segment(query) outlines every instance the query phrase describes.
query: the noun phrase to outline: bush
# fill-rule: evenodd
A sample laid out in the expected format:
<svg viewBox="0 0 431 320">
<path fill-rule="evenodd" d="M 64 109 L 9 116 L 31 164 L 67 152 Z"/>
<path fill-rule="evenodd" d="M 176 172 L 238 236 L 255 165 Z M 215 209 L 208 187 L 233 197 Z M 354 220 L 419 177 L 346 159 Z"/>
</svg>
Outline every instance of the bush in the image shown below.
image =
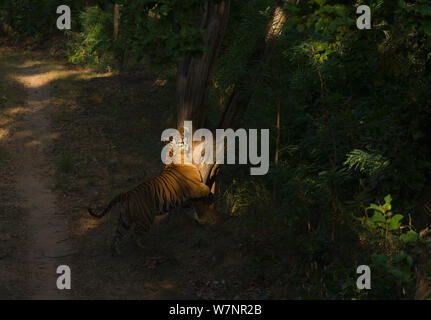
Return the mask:
<svg viewBox="0 0 431 320">
<path fill-rule="evenodd" d="M 113 42 L 112 38 L 113 30 L 113 13 L 104 11 L 98 6 L 92 6 L 83 11 L 79 15 L 79 22 L 82 29 L 81 33 L 71 32 L 67 32 L 69 39 L 68 44 L 68 51 L 69 59 L 72 63 L 89 64 L 99 64 L 105 61 L 111 57 L 110 52 L 113 48 Z"/>
</svg>

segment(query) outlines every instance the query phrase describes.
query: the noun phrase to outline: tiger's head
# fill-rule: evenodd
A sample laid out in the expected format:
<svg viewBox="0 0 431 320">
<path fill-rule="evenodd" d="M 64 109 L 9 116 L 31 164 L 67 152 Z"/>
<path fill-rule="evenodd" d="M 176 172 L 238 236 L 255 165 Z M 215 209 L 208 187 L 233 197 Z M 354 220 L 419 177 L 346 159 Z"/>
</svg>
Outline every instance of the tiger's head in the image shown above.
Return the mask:
<svg viewBox="0 0 431 320">
<path fill-rule="evenodd" d="M 204 156 L 204 153 L 200 147 L 204 142 L 200 141 L 185 141 L 183 130 L 179 129 L 180 135 L 177 135 L 170 137 L 170 140 L 166 142 L 167 146 L 166 146 L 169 150 L 166 154 L 165 158 L 161 160 L 165 163 L 171 163 L 183 165 L 192 165 L 196 166 L 199 164 L 195 162 L 195 158 L 199 158 L 196 153 L 200 153 L 200 156 Z"/>
</svg>

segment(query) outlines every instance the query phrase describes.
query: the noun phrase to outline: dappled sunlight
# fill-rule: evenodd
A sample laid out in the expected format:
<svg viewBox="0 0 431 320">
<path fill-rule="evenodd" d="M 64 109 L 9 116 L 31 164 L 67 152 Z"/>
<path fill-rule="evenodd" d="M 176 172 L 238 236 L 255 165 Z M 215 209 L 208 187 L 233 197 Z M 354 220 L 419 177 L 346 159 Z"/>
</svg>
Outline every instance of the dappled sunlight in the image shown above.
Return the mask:
<svg viewBox="0 0 431 320">
<path fill-rule="evenodd" d="M 163 282 L 160 286 L 162 286 L 160 287 L 166 290 L 171 290 L 175 288 L 174 284 L 168 281 Z"/>
<path fill-rule="evenodd" d="M 63 69 L 59 69 L 51 72 L 49 74 L 52 79 L 51 81 L 61 80 L 65 80 L 72 76 L 73 76 L 73 80 L 77 81 L 82 80 L 90 80 L 96 78 L 110 77 L 114 74 L 112 72 L 102 73 L 96 73 L 88 69 L 72 70 Z"/>
<path fill-rule="evenodd" d="M 161 79 L 159 78 L 155 80 L 153 84 L 153 86 L 164 87 L 167 83 L 169 81 L 165 79 Z"/>
<path fill-rule="evenodd" d="M 49 141 L 56 139 L 60 136 L 59 135 L 58 133 L 54 133 L 46 135 L 45 135 L 36 139 L 34 139 L 30 141 L 25 143 L 26 148 L 27 147 L 31 147 L 40 146 L 45 144 Z"/>
<path fill-rule="evenodd" d="M 5 126 L 10 125 L 12 120 L 4 118 L 0 118 L 0 126 Z"/>
<path fill-rule="evenodd" d="M 50 139 L 51 140 L 59 138 L 60 134 L 58 132 L 54 132 L 54 133 L 49 134 L 45 136 L 46 139 Z"/>
<path fill-rule="evenodd" d="M 34 89 L 38 89 L 48 85 L 54 81 L 66 79 L 72 75 L 76 75 L 76 80 L 89 80 L 95 78 L 111 77 L 114 74 L 112 72 L 96 73 L 88 69 L 76 70 L 69 70 L 64 66 L 53 64 L 53 65 L 36 62 L 28 62 L 23 65 L 16 68 L 22 72 L 14 77 L 16 80 L 26 88 Z"/>
<path fill-rule="evenodd" d="M 0 128 L 0 141 L 8 135 L 9 131 L 9 129 L 4 129 Z"/>
<path fill-rule="evenodd" d="M 41 77 L 41 74 L 33 74 L 35 75 L 31 75 L 21 76 L 23 75 L 17 76 L 17 80 L 21 83 L 27 88 L 38 88 L 47 84 L 52 81 L 51 77 L 45 76 L 47 77 Z"/>
<path fill-rule="evenodd" d="M 14 139 L 23 139 L 31 137 L 33 135 L 32 131 L 28 130 L 22 130 L 18 132 L 14 135 Z"/>
<path fill-rule="evenodd" d="M 34 147 L 41 146 L 45 144 L 49 141 L 56 139 L 59 137 L 59 133 L 52 133 L 45 135 L 39 136 L 34 132 L 31 130 L 20 130 L 14 134 L 13 139 L 14 142 L 17 142 L 17 140 L 28 140 L 22 143 L 26 147 Z"/>
<path fill-rule="evenodd" d="M 112 72 L 100 73 L 96 73 L 90 70 L 83 70 L 79 75 L 78 80 L 88 80 L 98 78 L 104 78 L 111 77 L 115 74 Z"/>
<path fill-rule="evenodd" d="M 97 228 L 102 222 L 104 220 L 96 219 L 95 219 L 87 214 L 87 212 L 84 213 L 86 214 L 81 215 L 77 222 L 75 227 L 74 230 L 75 235 L 79 236 L 83 236 L 84 235 L 93 229 Z"/>
<path fill-rule="evenodd" d="M 171 281 L 165 280 L 159 283 L 152 281 L 147 281 L 143 283 L 143 287 L 147 289 L 148 290 L 157 292 L 158 291 L 161 289 L 168 291 L 171 291 L 175 289 L 176 287 Z M 158 294 L 163 296 L 163 291 L 158 293 Z"/>
<path fill-rule="evenodd" d="M 35 147 L 43 145 L 42 141 L 38 140 L 33 140 L 25 144 L 26 147 Z"/>
<path fill-rule="evenodd" d="M 32 109 L 34 109 L 34 111 L 37 111 L 45 107 L 51 102 L 51 98 L 49 97 L 43 98 L 39 97 L 33 98 L 31 97 L 27 99 L 27 105 L 32 105 L 30 106 L 36 105 L 36 107 Z"/>
<path fill-rule="evenodd" d="M 5 113 L 8 115 L 13 116 L 18 114 L 27 113 L 25 112 L 30 112 L 32 111 L 24 107 L 20 106 L 19 107 L 9 108 Z"/>
<path fill-rule="evenodd" d="M 62 73 L 68 74 L 65 72 L 52 71 L 48 72 L 44 72 L 40 70 L 34 70 L 28 74 L 24 73 L 16 76 L 16 80 L 27 88 L 37 89 L 47 85 L 51 82 L 60 78 L 61 74 Z"/>
</svg>

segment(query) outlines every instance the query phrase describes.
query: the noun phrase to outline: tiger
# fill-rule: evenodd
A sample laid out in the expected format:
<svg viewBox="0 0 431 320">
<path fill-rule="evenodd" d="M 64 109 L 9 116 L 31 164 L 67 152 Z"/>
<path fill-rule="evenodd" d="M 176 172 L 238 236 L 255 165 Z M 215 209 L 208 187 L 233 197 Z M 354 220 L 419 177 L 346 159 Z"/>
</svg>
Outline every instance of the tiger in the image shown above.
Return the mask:
<svg viewBox="0 0 431 320">
<path fill-rule="evenodd" d="M 87 208 L 90 215 L 97 218 L 102 218 L 116 205 L 120 204 L 120 213 L 117 226 L 116 233 L 111 245 L 111 249 L 112 255 L 121 255 L 121 242 L 133 229 L 135 235 L 148 231 L 153 223 L 155 216 L 161 214 L 168 212 L 175 207 L 179 205 L 184 204 L 189 200 L 202 199 L 210 196 L 210 190 L 208 186 L 202 182 L 202 178 L 198 169 L 192 164 L 167 164 L 160 175 L 144 182 L 129 191 L 119 194 L 111 200 L 105 208 L 99 212 L 95 212 L 91 207 Z"/>
</svg>

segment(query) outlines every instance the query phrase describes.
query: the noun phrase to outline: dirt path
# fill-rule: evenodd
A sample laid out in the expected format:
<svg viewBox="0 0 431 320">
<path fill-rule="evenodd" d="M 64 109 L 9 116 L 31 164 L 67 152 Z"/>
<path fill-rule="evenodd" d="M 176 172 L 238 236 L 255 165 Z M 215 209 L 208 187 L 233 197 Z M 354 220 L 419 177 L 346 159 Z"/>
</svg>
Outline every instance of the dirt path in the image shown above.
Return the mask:
<svg viewBox="0 0 431 320">
<path fill-rule="evenodd" d="M 71 254 L 67 231 L 67 225 L 65 217 L 58 213 L 55 196 L 51 190 L 52 182 L 50 177 L 52 170 L 46 158 L 45 153 L 55 135 L 50 129 L 49 109 L 53 106 L 50 103 L 50 77 L 44 74 L 37 63 L 23 65 L 19 70 L 18 79 L 25 87 L 27 92 L 27 100 L 23 112 L 22 120 L 17 123 L 16 130 L 13 138 L 16 142 L 16 153 L 15 158 L 17 162 L 17 192 L 24 198 L 21 206 L 25 212 L 25 223 L 27 227 L 29 240 L 28 246 L 28 264 L 30 272 L 29 279 L 29 298 L 38 299 L 60 299 L 66 297 L 65 292 L 57 289 L 56 284 L 56 268 L 63 263 L 59 259 Z"/>
</svg>

